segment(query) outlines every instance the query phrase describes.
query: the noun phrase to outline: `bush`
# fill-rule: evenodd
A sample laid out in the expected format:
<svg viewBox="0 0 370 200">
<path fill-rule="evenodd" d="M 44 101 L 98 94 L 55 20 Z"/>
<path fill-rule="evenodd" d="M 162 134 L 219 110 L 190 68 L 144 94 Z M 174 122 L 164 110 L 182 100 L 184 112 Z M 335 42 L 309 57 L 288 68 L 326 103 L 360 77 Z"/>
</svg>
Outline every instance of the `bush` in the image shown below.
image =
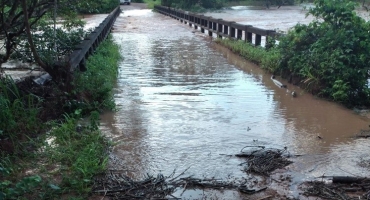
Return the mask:
<svg viewBox="0 0 370 200">
<path fill-rule="evenodd" d="M 78 5 L 77 8 L 78 12 L 82 14 L 90 14 L 105 13 L 109 13 L 114 10 L 118 5 L 119 7 L 119 0 L 91 0 L 89 1 L 82 1 L 79 3 L 76 4 Z"/>
<path fill-rule="evenodd" d="M 316 19 L 308 25 L 297 24 L 280 42 L 279 48 L 282 58 L 278 70 L 284 74 L 291 74 L 299 77 L 306 86 L 306 88 L 314 94 L 337 101 L 349 106 L 364 105 L 370 105 L 368 97 L 369 90 L 367 85 L 368 73 L 368 69 L 370 62 L 370 45 L 369 22 L 365 22 L 361 17 L 357 16 L 354 10 L 356 4 L 347 0 L 315 0 L 315 7 L 309 9 L 309 14 L 313 15 Z"/>
<path fill-rule="evenodd" d="M 42 123 L 37 115 L 39 110 L 38 103 L 42 103 L 36 95 L 32 95 L 21 86 L 22 90 L 10 78 L 0 79 L 0 147 L 7 144 L 3 138 L 8 138 L 16 145 L 24 146 L 25 142 L 19 137 L 24 135 L 28 143 L 34 145 L 24 154 L 5 154 L 0 150 L 0 199 L 56 199 L 68 196 L 68 199 L 88 199 L 93 183 L 93 177 L 106 169 L 108 159 L 107 155 L 109 142 L 101 133 L 99 129 L 99 110 L 113 108 L 114 106 L 112 90 L 116 80 L 119 59 L 121 58 L 118 46 L 114 44 L 112 39 L 108 38 L 98 46 L 94 55 L 90 56 L 87 62 L 88 71 L 76 75 L 75 94 L 58 94 L 57 97 L 69 102 L 69 111 L 73 109 L 73 114 L 64 114 L 64 119 Z M 80 119 L 81 117 L 90 115 L 90 124 Z M 27 132 L 38 132 L 37 137 L 28 137 Z M 48 128 L 47 133 L 41 132 L 41 127 Z M 58 100 L 55 98 L 46 98 L 42 101 Z M 56 95 L 53 92 L 50 96 Z M 57 106 L 57 109 L 64 110 Z M 52 88 L 55 93 L 56 88 Z"/>
</svg>

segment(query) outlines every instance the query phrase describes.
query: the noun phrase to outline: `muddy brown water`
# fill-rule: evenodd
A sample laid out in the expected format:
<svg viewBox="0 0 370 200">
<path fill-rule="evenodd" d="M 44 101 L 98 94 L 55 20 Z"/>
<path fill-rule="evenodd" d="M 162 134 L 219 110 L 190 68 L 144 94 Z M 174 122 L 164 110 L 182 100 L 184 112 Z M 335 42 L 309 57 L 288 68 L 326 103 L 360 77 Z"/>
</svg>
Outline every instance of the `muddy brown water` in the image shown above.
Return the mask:
<svg viewBox="0 0 370 200">
<path fill-rule="evenodd" d="M 370 159 L 370 150 L 369 139 L 354 139 L 354 135 L 362 129 L 368 129 L 370 122 L 368 118 L 359 115 L 352 111 L 334 103 L 318 99 L 281 79 L 284 84 L 288 85 L 287 89 L 278 88 L 270 79 L 271 75 L 264 72 L 257 66 L 235 55 L 226 49 L 216 44 L 207 36 L 173 19 L 132 4 L 131 6 L 121 6 L 124 10 L 114 24 L 113 38 L 120 46 L 120 50 L 124 58 L 120 63 L 119 72 L 114 98 L 117 104 L 118 111 L 102 114 L 102 129 L 115 143 L 111 156 L 110 169 L 122 170 L 134 178 L 140 178 L 148 173 L 170 175 L 175 169 L 178 174 L 188 169 L 184 175 L 201 178 L 240 179 L 248 177 L 239 165 L 243 160 L 230 155 L 238 154 L 245 145 L 261 145 L 273 148 L 287 148 L 292 155 L 302 155 L 291 158 L 294 163 L 284 169 L 283 173 L 292 177 L 292 181 L 285 185 L 269 183 L 269 187 L 277 189 L 279 194 L 304 199 L 297 187 L 302 181 L 311 180 L 321 175 L 370 176 L 369 170 L 358 165 L 361 159 Z M 209 199 L 239 199 L 248 198 L 233 191 L 225 191 L 208 194 Z M 174 195 L 186 199 L 205 199 L 203 191 L 195 190 L 182 193 L 178 192 Z M 299 97 L 294 98 L 289 94 L 295 90 Z M 281 170 L 272 174 L 278 178 L 281 174 Z M 264 10 L 259 10 L 260 15 L 265 15 Z"/>
</svg>

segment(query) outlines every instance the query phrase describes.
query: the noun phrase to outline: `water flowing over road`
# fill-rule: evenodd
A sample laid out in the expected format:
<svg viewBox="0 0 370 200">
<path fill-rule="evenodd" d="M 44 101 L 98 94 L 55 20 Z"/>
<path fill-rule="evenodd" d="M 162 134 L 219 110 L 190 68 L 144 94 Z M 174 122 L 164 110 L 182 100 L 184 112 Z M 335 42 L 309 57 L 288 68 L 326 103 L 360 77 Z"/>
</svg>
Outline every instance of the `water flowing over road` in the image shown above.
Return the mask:
<svg viewBox="0 0 370 200">
<path fill-rule="evenodd" d="M 370 145 L 367 139 L 354 139 L 354 135 L 362 129 L 368 129 L 369 119 L 333 103 L 318 99 L 288 83 L 287 89 L 278 88 L 270 79 L 271 75 L 264 72 L 257 66 L 235 55 L 226 49 L 216 44 L 207 36 L 180 22 L 147 9 L 141 9 L 134 4 L 130 6 L 122 6 L 123 10 L 114 25 L 113 38 L 120 46 L 120 50 L 124 58 L 119 67 L 119 75 L 114 97 L 119 111 L 102 115 L 102 129 L 116 144 L 113 149 L 110 168 L 123 170 L 133 177 L 141 177 L 148 173 L 170 175 L 174 169 L 179 173 L 188 169 L 185 174 L 200 178 L 209 177 L 224 179 L 239 179 L 247 176 L 239 165 L 243 160 L 230 155 L 238 154 L 245 145 L 259 145 L 275 148 L 287 148 L 292 155 L 298 154 L 302 156 L 292 158 L 293 164 L 287 167 L 283 172 L 292 176 L 292 182 L 281 191 L 284 195 L 298 197 L 297 186 L 300 182 L 324 175 L 348 175 L 370 176 L 368 169 L 362 168 L 357 164 L 363 159 L 369 159 Z M 237 192 L 223 192 L 224 198 L 217 194 L 220 199 L 243 199 Z M 196 191 L 182 193 L 184 198 L 194 199 L 201 198 L 202 192 Z M 299 95 L 295 98 L 289 94 L 294 90 Z M 272 183 L 270 187 L 282 187 Z M 274 172 L 273 176 L 278 176 L 280 172 Z"/>
</svg>

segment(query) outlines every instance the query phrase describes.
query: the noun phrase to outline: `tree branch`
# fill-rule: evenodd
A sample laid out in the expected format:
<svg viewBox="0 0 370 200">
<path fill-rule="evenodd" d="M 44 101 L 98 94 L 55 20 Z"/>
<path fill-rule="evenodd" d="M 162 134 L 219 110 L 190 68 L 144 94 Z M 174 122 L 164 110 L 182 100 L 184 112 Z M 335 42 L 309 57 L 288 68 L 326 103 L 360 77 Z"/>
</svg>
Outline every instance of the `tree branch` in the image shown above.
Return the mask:
<svg viewBox="0 0 370 200">
<path fill-rule="evenodd" d="M 21 0 L 22 7 L 24 15 L 24 22 L 26 30 L 26 32 L 28 40 L 31 50 L 36 62 L 43 68 L 45 68 L 47 67 L 43 61 L 41 59 L 38 54 L 34 45 L 31 33 L 31 30 L 30 25 L 28 19 L 28 14 L 26 0 Z"/>
</svg>

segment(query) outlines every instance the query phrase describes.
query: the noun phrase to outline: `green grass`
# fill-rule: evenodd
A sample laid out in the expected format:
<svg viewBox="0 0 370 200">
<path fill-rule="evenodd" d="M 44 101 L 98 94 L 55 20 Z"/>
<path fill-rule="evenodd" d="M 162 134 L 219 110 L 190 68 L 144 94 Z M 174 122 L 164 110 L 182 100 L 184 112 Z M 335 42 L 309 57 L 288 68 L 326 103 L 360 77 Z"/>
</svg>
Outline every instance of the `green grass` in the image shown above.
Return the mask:
<svg viewBox="0 0 370 200">
<path fill-rule="evenodd" d="M 81 196 L 86 197 L 91 190 L 92 180 L 95 175 L 104 171 L 108 160 L 107 155 L 108 140 L 103 136 L 95 125 L 100 113 L 94 112 L 90 116 L 93 120 L 88 126 L 79 126 L 78 122 L 74 116 L 66 116 L 66 122 L 56 127 L 53 131 L 48 134 L 48 138 L 53 138 L 52 142 L 45 146 L 45 150 L 44 154 L 48 159 L 48 163 L 59 168 L 52 174 L 61 178 L 61 182 L 59 183 L 58 187 L 63 189 L 63 191 L 77 197 Z"/>
<path fill-rule="evenodd" d="M 93 110 L 114 109 L 114 103 L 112 93 L 112 89 L 115 84 L 118 72 L 118 63 L 121 59 L 121 55 L 119 51 L 119 46 L 114 43 L 110 37 L 103 42 L 99 46 L 97 50 L 94 55 L 87 60 L 87 71 L 78 73 L 76 75 L 75 82 L 74 80 L 75 89 L 74 93 L 79 97 L 79 101 L 72 101 L 69 105 L 71 110 L 82 109 L 82 113 L 87 113 Z"/>
<path fill-rule="evenodd" d="M 144 0 L 144 2 L 148 5 L 146 6 L 150 9 L 154 9 L 154 6 L 157 5 L 161 5 L 161 0 Z"/>
<path fill-rule="evenodd" d="M 0 169 L 2 179 L 0 182 L 0 199 L 51 199 L 66 195 L 70 198 L 79 198 L 86 199 L 91 191 L 92 181 L 94 176 L 104 171 L 106 167 L 108 158 L 107 155 L 108 141 L 100 132 L 96 125 L 96 120 L 98 120 L 99 113 L 93 112 L 90 117 L 92 122 L 83 126 L 79 125 L 78 115 L 70 116 L 65 116 L 65 120 L 62 124 L 54 122 L 52 130 L 47 134 L 41 137 L 46 140 L 39 140 L 38 145 L 40 146 L 39 151 L 29 153 L 26 157 L 18 158 L 7 157 L 0 162 Z M 13 161 L 19 160 L 19 164 Z M 23 172 L 28 170 L 28 174 Z"/>
<path fill-rule="evenodd" d="M 271 48 L 267 50 L 265 48 L 261 47 L 256 47 L 249 43 L 247 43 L 241 40 L 218 39 L 217 39 L 216 42 L 227 47 L 235 53 L 239 54 L 239 55 L 248 60 L 257 64 L 266 70 L 273 73 L 274 71 L 275 73 L 278 68 L 278 66 L 280 58 L 280 54 L 276 48 Z"/>
<path fill-rule="evenodd" d="M 107 165 L 109 144 L 108 139 L 103 136 L 99 129 L 99 111 L 106 109 L 114 109 L 114 103 L 112 93 L 118 71 L 118 63 L 121 58 L 118 46 L 113 43 L 112 39 L 108 38 L 98 47 L 94 55 L 90 56 L 87 62 L 87 72 L 76 74 L 74 85 L 75 90 L 73 95 L 67 93 L 68 98 L 75 97 L 77 99 L 69 99 L 69 110 L 73 108 L 74 112 L 69 114 L 65 114 L 63 119 L 44 123 L 39 121 L 34 113 L 36 104 L 29 99 L 34 96 L 21 94 L 13 82 L 0 80 L 0 103 L 2 107 L 0 114 L 1 119 L 11 119 L 11 122 L 22 126 L 21 132 L 8 131 L 5 125 L 1 125 L 0 134 L 4 139 L 4 134 L 14 135 L 14 140 L 26 150 L 23 154 L 0 154 L 0 199 L 61 199 L 87 199 L 90 194 L 94 176 L 104 171 Z M 26 142 L 19 139 L 18 134 L 24 135 L 22 131 L 27 130 L 31 132 L 36 131 L 35 127 L 48 128 L 46 133 L 38 133 L 37 137 L 28 137 Z M 89 114 L 88 120 L 81 120 Z M 0 125 L 5 121 L 1 120 Z"/>
</svg>

